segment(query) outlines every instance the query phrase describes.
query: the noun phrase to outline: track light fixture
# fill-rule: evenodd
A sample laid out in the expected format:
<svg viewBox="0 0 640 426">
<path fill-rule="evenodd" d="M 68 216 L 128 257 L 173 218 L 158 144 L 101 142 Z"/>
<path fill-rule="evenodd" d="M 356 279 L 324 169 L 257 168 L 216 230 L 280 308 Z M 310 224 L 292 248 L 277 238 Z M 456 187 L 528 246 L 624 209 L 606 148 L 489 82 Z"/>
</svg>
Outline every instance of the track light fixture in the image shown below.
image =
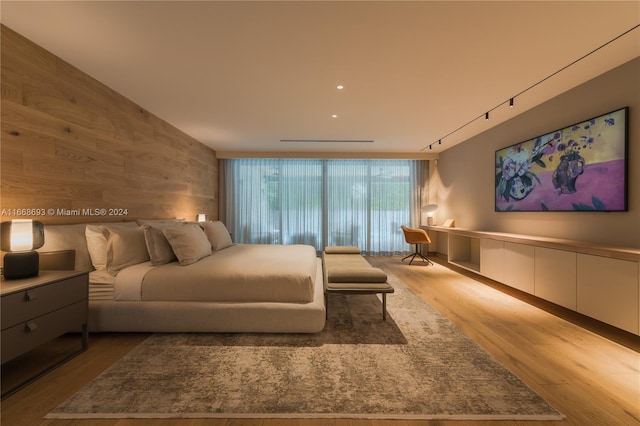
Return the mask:
<svg viewBox="0 0 640 426">
<path fill-rule="evenodd" d="M 619 39 L 640 28 L 640 24 L 638 24 L 627 30 L 596 48 L 579 58 L 557 70 L 546 77 L 517 93 L 512 97 L 507 100 L 510 108 L 514 107 L 515 98 L 529 91 L 563 71 L 569 68 Z M 443 136 L 446 138 L 466 127 L 482 117 L 481 115 L 474 118 L 445 135 Z M 507 101 L 505 100 L 485 113 L 484 116 L 485 120 L 489 120 L 489 112 L 501 106 L 506 104 Z M 433 144 L 424 147 L 420 151 L 425 151 L 428 146 L 431 151 Z M 438 140 L 438 145 L 441 145 L 441 139 Z"/>
</svg>

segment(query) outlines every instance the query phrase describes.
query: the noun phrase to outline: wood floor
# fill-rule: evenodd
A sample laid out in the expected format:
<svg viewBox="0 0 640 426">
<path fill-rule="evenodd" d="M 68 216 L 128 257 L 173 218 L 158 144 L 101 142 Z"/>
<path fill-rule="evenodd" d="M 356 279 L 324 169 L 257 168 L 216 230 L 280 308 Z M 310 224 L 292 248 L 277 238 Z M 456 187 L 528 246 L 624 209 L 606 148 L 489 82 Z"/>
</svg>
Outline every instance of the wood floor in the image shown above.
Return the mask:
<svg viewBox="0 0 640 426">
<path fill-rule="evenodd" d="M 456 324 L 468 335 L 566 416 L 563 421 L 486 421 L 397 421 L 330 419 L 230 419 L 150 420 L 132 419 L 80 420 L 43 420 L 43 416 L 143 340 L 147 334 L 91 334 L 88 350 L 15 394 L 2 401 L 0 422 L 3 426 L 66 425 L 114 426 L 135 425 L 211 425 L 215 426 L 248 425 L 278 426 L 299 425 L 367 426 L 470 425 L 543 425 L 548 426 L 565 425 L 640 425 L 640 338 L 623 332 L 461 270 L 451 268 L 439 257 L 434 266 L 401 264 L 399 257 L 376 257 L 367 259 L 374 265 L 384 268 L 405 282 L 420 296 Z"/>
</svg>

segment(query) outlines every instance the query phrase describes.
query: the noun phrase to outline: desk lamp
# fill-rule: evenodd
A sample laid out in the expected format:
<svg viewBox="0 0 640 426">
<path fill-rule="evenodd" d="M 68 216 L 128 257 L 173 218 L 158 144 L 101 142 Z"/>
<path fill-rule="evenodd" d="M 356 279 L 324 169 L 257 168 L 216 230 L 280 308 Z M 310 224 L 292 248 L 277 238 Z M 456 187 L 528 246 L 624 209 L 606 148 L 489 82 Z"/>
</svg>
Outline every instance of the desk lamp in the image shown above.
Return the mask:
<svg viewBox="0 0 640 426">
<path fill-rule="evenodd" d="M 432 225 L 433 220 L 433 216 L 438 207 L 436 204 L 429 204 L 422 207 L 422 211 L 427 214 L 427 225 Z"/>
</svg>

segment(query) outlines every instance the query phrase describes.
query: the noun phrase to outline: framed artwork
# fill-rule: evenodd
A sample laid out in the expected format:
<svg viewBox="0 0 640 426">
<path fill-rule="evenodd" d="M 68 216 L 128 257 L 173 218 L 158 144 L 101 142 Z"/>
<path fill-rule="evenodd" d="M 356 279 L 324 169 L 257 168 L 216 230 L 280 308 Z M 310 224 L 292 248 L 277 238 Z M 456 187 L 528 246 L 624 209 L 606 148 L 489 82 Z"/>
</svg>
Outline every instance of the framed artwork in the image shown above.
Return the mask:
<svg viewBox="0 0 640 426">
<path fill-rule="evenodd" d="M 495 151 L 495 211 L 501 212 L 510 211 L 627 211 L 627 159 L 628 137 L 628 106 L 573 125 Z"/>
</svg>

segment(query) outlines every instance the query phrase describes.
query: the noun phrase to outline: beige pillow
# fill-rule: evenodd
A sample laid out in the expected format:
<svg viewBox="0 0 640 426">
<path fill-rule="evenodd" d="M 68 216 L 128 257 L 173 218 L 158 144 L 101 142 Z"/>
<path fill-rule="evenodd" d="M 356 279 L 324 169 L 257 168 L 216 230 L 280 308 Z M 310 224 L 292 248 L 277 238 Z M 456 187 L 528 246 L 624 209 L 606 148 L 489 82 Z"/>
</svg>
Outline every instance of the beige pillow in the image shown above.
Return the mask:
<svg viewBox="0 0 640 426">
<path fill-rule="evenodd" d="M 178 260 L 171 246 L 163 233 L 163 229 L 170 226 L 176 226 L 175 222 L 172 223 L 157 223 L 152 226 L 148 225 L 144 225 L 144 233 L 147 250 L 151 261 L 154 266 L 161 265 Z"/>
<path fill-rule="evenodd" d="M 146 246 L 143 229 L 134 222 L 127 222 L 125 223 L 117 223 L 97 225 L 87 225 L 85 232 L 88 250 L 95 270 L 105 270 L 114 275 L 123 268 L 150 260 Z"/>
<path fill-rule="evenodd" d="M 207 256 L 211 255 L 211 245 L 208 240 L 201 227 L 196 224 L 190 223 L 188 224 L 165 227 L 162 232 L 167 239 L 181 265 L 188 265 L 194 263 Z"/>
<path fill-rule="evenodd" d="M 127 267 L 142 263 L 150 260 L 145 241 L 143 228 L 139 226 L 135 227 L 122 227 L 109 225 L 105 225 L 103 228 L 107 237 L 107 270 L 114 275 L 119 271 Z"/>
<path fill-rule="evenodd" d="M 231 237 L 226 227 L 222 222 L 218 221 L 212 222 L 200 222 L 199 225 L 203 228 L 208 240 L 211 244 L 213 250 L 215 251 L 223 249 L 229 246 L 233 245 Z"/>
<path fill-rule="evenodd" d="M 87 249 L 93 265 L 96 270 L 106 269 L 107 263 L 107 253 L 108 237 L 103 227 L 107 225 L 113 228 L 138 228 L 137 222 L 129 221 L 128 222 L 106 223 L 87 224 L 84 232 L 85 234 Z"/>
</svg>

